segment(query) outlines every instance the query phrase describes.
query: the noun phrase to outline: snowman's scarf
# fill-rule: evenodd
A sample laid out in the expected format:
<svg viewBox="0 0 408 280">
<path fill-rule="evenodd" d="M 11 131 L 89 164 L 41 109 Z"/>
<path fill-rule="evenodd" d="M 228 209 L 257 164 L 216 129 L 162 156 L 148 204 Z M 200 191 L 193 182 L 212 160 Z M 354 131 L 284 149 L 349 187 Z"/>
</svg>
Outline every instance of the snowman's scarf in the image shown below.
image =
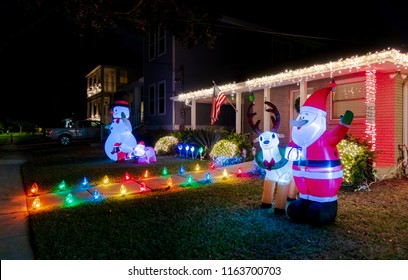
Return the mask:
<svg viewBox="0 0 408 280">
<path fill-rule="evenodd" d="M 119 124 L 120 120 L 127 119 L 125 120 L 129 120 L 129 118 L 113 118 L 112 123 L 115 122 L 118 124 Z"/>
</svg>

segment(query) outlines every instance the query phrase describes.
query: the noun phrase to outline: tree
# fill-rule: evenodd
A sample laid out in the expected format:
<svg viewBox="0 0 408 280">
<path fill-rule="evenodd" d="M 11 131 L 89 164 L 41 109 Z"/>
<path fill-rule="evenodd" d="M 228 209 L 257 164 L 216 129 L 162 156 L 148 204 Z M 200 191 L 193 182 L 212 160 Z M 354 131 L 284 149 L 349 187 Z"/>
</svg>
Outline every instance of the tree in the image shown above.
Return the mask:
<svg viewBox="0 0 408 280">
<path fill-rule="evenodd" d="M 152 30 L 159 24 L 164 24 L 171 33 L 186 46 L 189 47 L 199 44 L 212 48 L 218 35 L 219 35 L 215 29 L 215 24 L 220 17 L 218 10 L 211 7 L 211 1 L 179 0 L 40 0 L 36 1 L 28 0 L 19 0 L 18 3 L 24 8 L 25 14 L 34 21 L 40 21 L 51 15 L 59 14 L 69 21 L 81 36 L 85 36 L 96 31 L 100 34 L 113 28 L 122 27 L 132 28 L 136 35 L 143 35 Z"/>
</svg>

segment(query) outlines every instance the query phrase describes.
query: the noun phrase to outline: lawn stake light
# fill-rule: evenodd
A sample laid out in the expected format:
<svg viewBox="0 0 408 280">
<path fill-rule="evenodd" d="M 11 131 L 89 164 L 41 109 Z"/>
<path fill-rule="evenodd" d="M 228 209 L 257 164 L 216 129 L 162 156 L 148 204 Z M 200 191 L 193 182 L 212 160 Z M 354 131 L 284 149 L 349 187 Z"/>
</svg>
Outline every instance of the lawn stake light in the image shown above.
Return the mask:
<svg viewBox="0 0 408 280">
<path fill-rule="evenodd" d="M 73 202 L 73 197 L 72 193 L 68 193 L 68 194 L 65 199 L 66 204 L 71 205 Z"/>
<path fill-rule="evenodd" d="M 162 175 L 165 176 L 169 175 L 168 174 L 168 171 L 166 167 L 164 167 L 162 171 Z"/>
<path fill-rule="evenodd" d="M 193 146 L 191 146 L 190 151 L 191 149 L 191 154 L 193 160 L 194 158 L 194 153 L 195 147 Z"/>
<path fill-rule="evenodd" d="M 130 181 L 132 177 L 127 171 L 124 176 L 125 181 Z"/>
<path fill-rule="evenodd" d="M 237 177 L 241 177 L 242 175 L 242 168 L 240 167 L 238 167 L 237 173 Z"/>
<path fill-rule="evenodd" d="M 58 186 L 58 189 L 61 191 L 66 189 L 66 184 L 64 180 L 62 180 Z"/>
<path fill-rule="evenodd" d="M 32 207 L 34 210 L 38 210 L 39 209 L 41 205 L 40 200 L 40 199 L 38 196 L 33 200 Z"/>
<path fill-rule="evenodd" d="M 187 143 L 185 146 L 186 154 L 186 159 L 188 156 L 189 146 Z"/>
<path fill-rule="evenodd" d="M 189 174 L 187 178 L 187 184 L 188 186 L 192 184 L 193 182 L 193 178 L 191 174 Z"/>
<path fill-rule="evenodd" d="M 223 172 L 223 179 L 222 177 L 223 180 L 227 179 L 227 177 L 228 173 L 226 169 L 224 169 Z"/>
<path fill-rule="evenodd" d="M 204 150 L 203 147 L 200 147 L 198 151 L 200 156 L 200 157 L 201 162 L 203 159 L 203 155 L 202 155 Z"/>
<path fill-rule="evenodd" d="M 206 183 L 207 182 L 211 182 L 212 180 L 212 178 L 210 172 L 207 172 L 205 176 Z"/>
<path fill-rule="evenodd" d="M 30 191 L 31 195 L 35 196 L 36 194 L 37 196 L 38 191 L 38 187 L 37 183 L 35 183 L 31 186 Z"/>
<path fill-rule="evenodd" d="M 287 160 L 284 156 L 285 154 L 285 150 L 279 147 L 279 137 L 284 137 L 277 133 L 281 121 L 279 112 L 276 106 L 268 101 L 263 102 L 270 108 L 265 108 L 266 112 L 272 113 L 271 118 L 273 126 L 271 130 L 263 132 L 259 127 L 260 121 L 259 119 L 254 125 L 253 118 L 257 113 L 252 111 L 252 109 L 255 104 L 251 103 L 247 111 L 247 116 L 248 122 L 253 131 L 257 133 L 261 151 L 255 155 L 255 161 L 259 167 L 265 170 L 264 187 L 263 191 L 261 208 L 271 208 L 273 203 L 276 189 L 276 195 L 274 205 L 274 213 L 284 215 L 286 212 L 286 204 L 289 192 L 289 189 L 295 188 L 294 187 L 292 172 L 292 162 Z"/>
<path fill-rule="evenodd" d="M 121 184 L 120 189 L 120 194 L 123 196 L 125 196 L 127 192 L 127 189 L 125 185 L 123 184 Z"/>
<path fill-rule="evenodd" d="M 142 191 L 146 191 L 147 190 L 146 183 L 143 181 L 141 181 L 140 184 L 140 190 Z"/>
<path fill-rule="evenodd" d="M 195 170 L 198 171 L 200 170 L 200 165 L 197 163 L 195 166 Z"/>
<path fill-rule="evenodd" d="M 86 177 L 85 176 L 82 182 L 82 186 L 84 187 L 87 187 L 89 183 Z"/>
<path fill-rule="evenodd" d="M 172 179 L 170 176 L 167 180 L 167 186 L 170 187 L 172 186 L 173 182 L 172 183 Z"/>
<path fill-rule="evenodd" d="M 180 157 L 182 157 L 182 154 L 183 146 L 184 145 L 180 144 L 176 147 L 178 148 Z"/>
<path fill-rule="evenodd" d="M 95 200 L 98 200 L 100 198 L 100 194 L 98 190 L 96 188 L 93 193 L 93 196 Z"/>
<path fill-rule="evenodd" d="M 109 178 L 106 174 L 103 178 L 103 184 L 105 185 L 109 184 Z"/>
<path fill-rule="evenodd" d="M 182 164 L 179 169 L 179 173 L 180 175 L 184 175 L 185 171 L 184 167 Z"/>
</svg>

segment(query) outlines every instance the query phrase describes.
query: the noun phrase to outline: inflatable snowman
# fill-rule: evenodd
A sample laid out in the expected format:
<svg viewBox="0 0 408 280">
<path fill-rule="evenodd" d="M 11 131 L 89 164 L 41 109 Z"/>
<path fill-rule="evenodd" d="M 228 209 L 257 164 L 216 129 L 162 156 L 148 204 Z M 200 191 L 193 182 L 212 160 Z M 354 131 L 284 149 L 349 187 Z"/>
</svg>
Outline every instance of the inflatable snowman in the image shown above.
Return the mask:
<svg viewBox="0 0 408 280">
<path fill-rule="evenodd" d="M 133 153 L 137 143 L 136 139 L 132 133 L 132 126 L 129 120 L 129 104 L 126 92 L 117 92 L 115 95 L 115 99 L 114 103 L 112 107 L 112 122 L 110 126 L 110 133 L 105 143 L 105 153 L 111 160 L 119 162 L 131 159 Z"/>
<path fill-rule="evenodd" d="M 295 222 L 305 222 L 314 225 L 320 226 L 334 222 L 337 214 L 338 203 L 337 200 L 337 194 L 343 179 L 343 170 L 339 153 L 336 146 L 346 135 L 353 118 L 353 113 L 347 110 L 340 120 L 340 122 L 332 131 L 326 131 L 326 101 L 328 94 L 337 87 L 333 81 L 328 88 L 324 88 L 315 92 L 308 98 L 300 109 L 300 113 L 296 120 L 291 120 L 292 130 L 292 140 L 288 145 L 285 152 L 285 157 L 293 161 L 292 170 L 295 183 L 299 192 L 299 198 L 292 202 L 287 208 L 287 213 L 290 219 Z"/>
</svg>

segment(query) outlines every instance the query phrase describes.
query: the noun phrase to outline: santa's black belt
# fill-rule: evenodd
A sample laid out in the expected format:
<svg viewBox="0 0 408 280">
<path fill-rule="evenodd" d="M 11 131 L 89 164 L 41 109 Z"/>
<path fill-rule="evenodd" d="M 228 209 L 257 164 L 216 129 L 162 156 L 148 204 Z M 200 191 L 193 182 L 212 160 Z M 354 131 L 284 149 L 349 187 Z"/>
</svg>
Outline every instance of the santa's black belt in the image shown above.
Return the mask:
<svg viewBox="0 0 408 280">
<path fill-rule="evenodd" d="M 339 160 L 299 160 L 293 162 L 293 165 L 301 166 L 316 167 L 335 167 L 341 165 L 341 161 Z"/>
</svg>

